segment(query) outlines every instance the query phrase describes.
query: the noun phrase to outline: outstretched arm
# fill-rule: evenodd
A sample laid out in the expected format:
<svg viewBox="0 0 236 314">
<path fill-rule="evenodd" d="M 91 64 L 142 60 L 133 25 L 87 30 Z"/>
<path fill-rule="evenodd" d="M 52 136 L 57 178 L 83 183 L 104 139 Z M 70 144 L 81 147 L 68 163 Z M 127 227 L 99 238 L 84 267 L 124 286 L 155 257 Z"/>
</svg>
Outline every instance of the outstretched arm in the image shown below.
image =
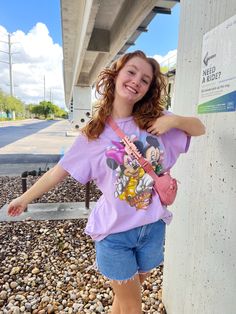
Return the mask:
<svg viewBox="0 0 236 314">
<path fill-rule="evenodd" d="M 55 166 L 47 172 L 37 181 L 36 181 L 34 185 L 19 197 L 15 199 L 9 204 L 8 209 L 8 213 L 11 217 L 12 216 L 20 215 L 25 209 L 30 202 L 46 193 L 64 179 L 69 174 L 58 164 Z"/>
<path fill-rule="evenodd" d="M 165 115 L 158 118 L 151 124 L 147 130 L 148 132 L 152 134 L 159 135 L 163 134 L 170 130 L 170 129 L 175 128 L 179 129 L 185 132 L 189 135 L 194 136 L 199 136 L 205 134 L 205 127 L 201 121 L 198 118 L 194 117 L 187 117 L 175 115 Z"/>
</svg>

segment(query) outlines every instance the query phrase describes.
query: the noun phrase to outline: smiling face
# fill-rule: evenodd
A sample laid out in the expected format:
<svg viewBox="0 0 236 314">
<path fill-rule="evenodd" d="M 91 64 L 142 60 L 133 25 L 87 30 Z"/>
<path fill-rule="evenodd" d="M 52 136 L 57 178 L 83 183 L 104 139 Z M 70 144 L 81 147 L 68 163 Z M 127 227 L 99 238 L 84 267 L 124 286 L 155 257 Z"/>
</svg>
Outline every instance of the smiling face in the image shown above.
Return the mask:
<svg viewBox="0 0 236 314">
<path fill-rule="evenodd" d="M 130 59 L 119 72 L 116 78 L 115 83 L 115 100 L 122 100 L 122 102 L 126 102 L 133 105 L 141 99 L 147 92 L 149 88 L 152 81 L 153 76 L 153 72 L 152 67 L 146 60 L 142 58 L 137 56 Z"/>
</svg>

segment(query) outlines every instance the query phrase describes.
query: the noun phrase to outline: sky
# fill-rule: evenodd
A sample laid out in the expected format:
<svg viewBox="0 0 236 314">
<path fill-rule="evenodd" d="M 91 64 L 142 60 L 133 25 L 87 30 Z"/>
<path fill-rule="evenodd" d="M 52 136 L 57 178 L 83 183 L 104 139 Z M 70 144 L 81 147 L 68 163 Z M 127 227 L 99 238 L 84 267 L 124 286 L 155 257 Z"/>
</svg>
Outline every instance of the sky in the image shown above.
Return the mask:
<svg viewBox="0 0 236 314">
<path fill-rule="evenodd" d="M 60 0 L 0 0 L 0 87 L 4 92 L 9 93 L 10 89 L 9 84 L 9 73 L 8 58 L 8 54 L 3 52 L 8 50 L 7 42 L 8 38 L 7 34 L 11 33 L 12 51 L 14 92 L 14 96 L 28 104 L 32 103 L 36 104 L 45 99 L 50 101 L 64 108 L 64 99 L 63 76 L 62 62 L 63 58 L 62 45 L 61 23 Z M 157 14 L 148 26 L 148 32 L 142 33 L 136 41 L 135 46 L 132 46 L 128 51 L 140 49 L 144 51 L 147 55 L 154 57 L 164 66 L 167 61 L 172 62 L 176 60 L 178 37 L 179 13 L 180 9 L 178 3 L 172 10 L 172 15 Z"/>
</svg>

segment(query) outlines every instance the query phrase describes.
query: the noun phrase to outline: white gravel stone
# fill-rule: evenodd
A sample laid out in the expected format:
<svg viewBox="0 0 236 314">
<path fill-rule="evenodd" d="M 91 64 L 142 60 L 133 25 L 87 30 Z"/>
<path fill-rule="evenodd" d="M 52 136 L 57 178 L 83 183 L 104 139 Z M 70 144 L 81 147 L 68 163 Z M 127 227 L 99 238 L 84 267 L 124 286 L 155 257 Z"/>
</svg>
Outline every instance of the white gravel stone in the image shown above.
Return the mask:
<svg viewBox="0 0 236 314">
<path fill-rule="evenodd" d="M 7 291 L 4 290 L 0 292 L 0 300 L 6 300 L 7 298 Z"/>
</svg>

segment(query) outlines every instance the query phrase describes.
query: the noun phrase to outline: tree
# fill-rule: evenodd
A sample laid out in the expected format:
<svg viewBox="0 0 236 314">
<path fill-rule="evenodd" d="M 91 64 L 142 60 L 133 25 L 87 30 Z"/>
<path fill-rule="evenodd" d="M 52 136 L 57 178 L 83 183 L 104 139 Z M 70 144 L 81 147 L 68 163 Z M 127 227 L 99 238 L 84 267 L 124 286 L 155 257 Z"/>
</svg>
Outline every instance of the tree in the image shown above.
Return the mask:
<svg viewBox="0 0 236 314">
<path fill-rule="evenodd" d="M 38 104 L 40 105 L 31 106 L 29 111 L 39 117 L 42 116 L 46 119 L 51 116 L 52 117 L 58 117 L 67 118 L 68 116 L 67 112 L 61 108 L 54 104 L 48 101 L 42 101 Z"/>
<path fill-rule="evenodd" d="M 55 112 L 55 104 L 54 106 L 51 102 L 47 101 L 43 101 L 41 102 L 40 102 L 39 106 L 41 106 L 42 110 L 42 114 L 44 115 L 45 119 L 49 116 L 54 114 Z"/>
<path fill-rule="evenodd" d="M 40 105 L 33 106 L 31 109 L 31 112 L 35 114 L 40 117 L 40 116 L 44 116 L 45 119 L 49 117 L 49 116 L 54 114 L 55 112 L 55 105 L 48 101 L 42 101 L 38 104 Z"/>
<path fill-rule="evenodd" d="M 55 118 L 53 117 L 68 118 L 68 113 L 64 110 L 58 106 L 49 101 L 41 101 L 38 105 L 34 104 L 30 104 L 26 105 L 20 100 L 5 93 L 0 89 L 0 112 L 4 112 L 5 114 L 3 114 L 3 118 L 5 118 L 4 115 L 8 117 L 9 117 L 14 110 L 16 117 L 23 117 L 27 118 L 31 117 L 31 113 L 39 118 L 43 116 L 46 120 L 49 117 Z"/>
<path fill-rule="evenodd" d="M 22 101 L 12 96 L 8 95 L 1 90 L 0 91 L 0 111 L 5 112 L 9 117 L 10 112 L 13 112 L 13 110 L 16 114 L 16 116 L 22 116 L 24 112 L 24 105 Z"/>
<path fill-rule="evenodd" d="M 54 104 L 55 108 L 55 116 L 57 117 L 64 118 L 68 118 L 68 113 L 63 109 L 55 105 Z"/>
<path fill-rule="evenodd" d="M 21 100 L 18 99 L 12 96 L 7 96 L 7 106 L 6 110 L 11 111 L 15 111 L 17 115 L 21 114 L 22 115 L 24 111 L 24 105 Z"/>
</svg>

